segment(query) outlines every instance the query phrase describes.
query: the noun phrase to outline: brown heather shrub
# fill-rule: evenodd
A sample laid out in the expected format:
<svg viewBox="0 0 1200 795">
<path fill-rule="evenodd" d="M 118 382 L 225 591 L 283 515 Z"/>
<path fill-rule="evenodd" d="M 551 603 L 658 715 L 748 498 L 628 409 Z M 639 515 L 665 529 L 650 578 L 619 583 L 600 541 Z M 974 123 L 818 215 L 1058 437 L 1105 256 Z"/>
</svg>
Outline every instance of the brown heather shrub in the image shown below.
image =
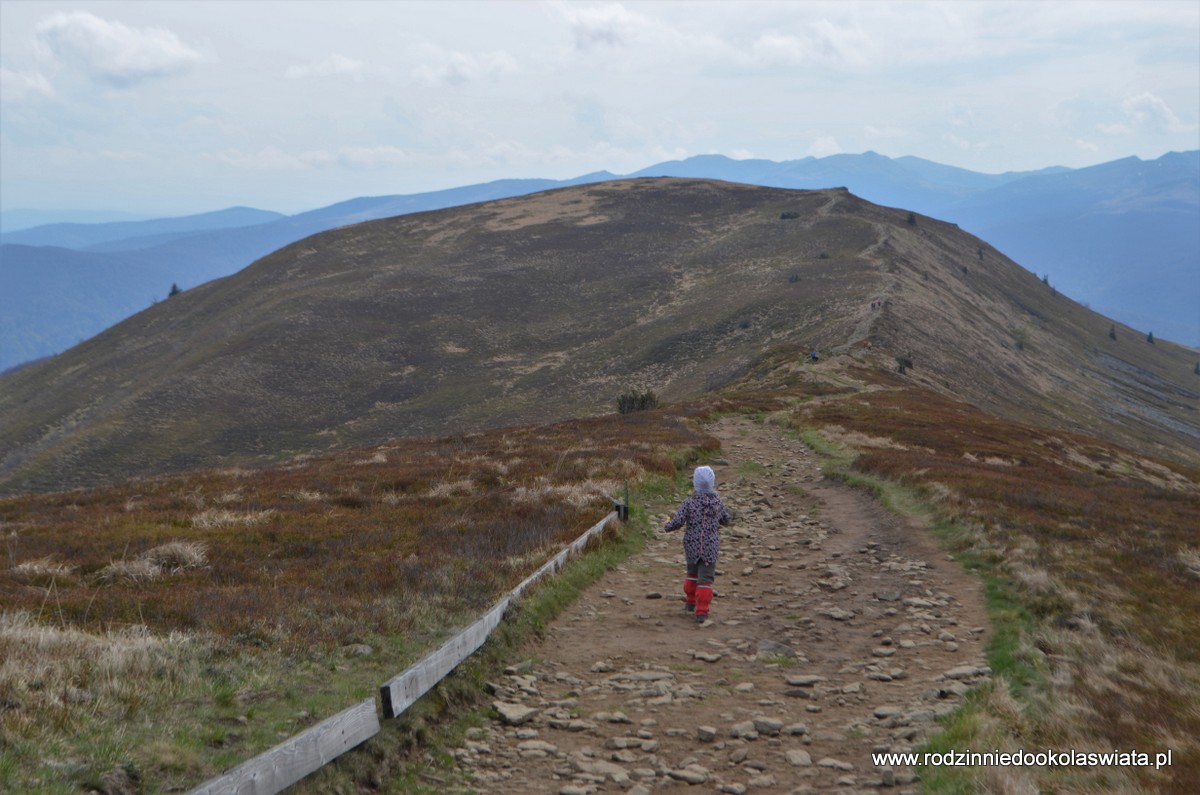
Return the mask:
<svg viewBox="0 0 1200 795">
<path fill-rule="evenodd" d="M 75 570 L 79 582 L 56 592 L 56 621 L 93 629 L 146 623 L 156 632 L 207 632 L 218 638 L 253 637 L 299 653 L 339 645 L 347 622 L 367 633 L 410 634 L 422 620 L 413 607 L 432 599 L 442 616 L 476 610 L 527 575 L 557 549 L 607 513 L 620 484 L 644 474 L 673 476 L 681 451 L 717 448 L 716 442 L 661 412 L 638 412 L 547 426 L 519 426 L 488 433 L 403 441 L 377 448 L 301 458 L 275 470 L 200 471 L 85 492 L 24 496 L 0 501 L 0 522 L 22 528 L 20 552 L 31 560 L 50 556 Z M 32 591 L 10 570 L 0 572 L 0 604 L 36 612 L 44 595 Z M 203 531 L 202 539 L 177 539 L 180 527 Z M 497 561 L 520 562 L 515 566 L 496 566 Z"/>
</svg>

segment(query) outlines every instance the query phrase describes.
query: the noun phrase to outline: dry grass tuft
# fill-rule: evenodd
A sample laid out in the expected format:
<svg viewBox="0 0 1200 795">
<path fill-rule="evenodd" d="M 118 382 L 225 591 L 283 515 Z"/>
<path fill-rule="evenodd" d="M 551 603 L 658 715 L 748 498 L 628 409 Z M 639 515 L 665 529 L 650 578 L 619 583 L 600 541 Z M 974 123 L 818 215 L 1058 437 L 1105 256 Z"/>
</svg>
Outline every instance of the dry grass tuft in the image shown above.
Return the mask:
<svg viewBox="0 0 1200 795">
<path fill-rule="evenodd" d="M 133 584 L 149 582 L 156 580 L 163 575 L 163 568 L 157 564 L 147 559 L 138 558 L 130 560 L 113 561 L 97 572 L 93 577 L 97 582 L 105 584 Z"/>
<path fill-rule="evenodd" d="M 46 583 L 56 580 L 72 580 L 76 567 L 63 563 L 52 556 L 48 556 L 35 560 L 25 561 L 15 566 L 12 571 L 15 576 L 27 582 Z"/>
<path fill-rule="evenodd" d="M 209 509 L 194 515 L 191 519 L 192 526 L 198 529 L 209 530 L 234 526 L 242 526 L 249 527 L 265 521 L 274 514 L 275 510 L 251 511 L 235 511 L 220 509 Z"/>
<path fill-rule="evenodd" d="M 474 482 L 469 478 L 461 478 L 459 479 L 442 481 L 429 490 L 429 496 L 436 498 L 444 498 L 458 496 L 468 495 L 474 492 Z"/>
<path fill-rule="evenodd" d="M 161 545 L 150 549 L 140 557 L 168 572 L 176 573 L 205 566 L 207 562 L 207 546 L 201 542 L 190 542 L 176 541 Z"/>
<path fill-rule="evenodd" d="M 52 738 L 54 727 L 74 725 L 82 706 L 84 711 L 103 715 L 123 715 L 143 702 L 147 691 L 165 666 L 178 666 L 178 655 L 192 640 L 184 634 L 154 635 L 143 626 L 132 626 L 95 634 L 71 627 L 56 627 L 40 624 L 26 611 L 0 613 L 0 693 L 7 710 L 0 710 L 0 739 L 34 735 Z"/>
<path fill-rule="evenodd" d="M 92 575 L 95 582 L 108 585 L 121 583 L 129 585 L 152 582 L 166 575 L 178 574 L 189 570 L 203 568 L 207 562 L 207 546 L 201 542 L 174 541 L 154 547 L 133 559 L 111 562 Z"/>
<path fill-rule="evenodd" d="M 358 465 L 385 464 L 389 461 L 386 454 L 381 451 L 379 451 L 369 458 L 361 459 L 354 461 Z"/>
<path fill-rule="evenodd" d="M 855 430 L 849 430 L 837 425 L 828 425 L 821 429 L 823 433 L 836 443 L 846 447 L 857 449 L 870 448 L 908 450 L 908 446 L 901 444 L 890 438 L 879 436 L 875 436 Z"/>
<path fill-rule="evenodd" d="M 1191 546 L 1185 546 L 1176 554 L 1179 560 L 1193 577 L 1200 579 L 1200 548 Z"/>
</svg>

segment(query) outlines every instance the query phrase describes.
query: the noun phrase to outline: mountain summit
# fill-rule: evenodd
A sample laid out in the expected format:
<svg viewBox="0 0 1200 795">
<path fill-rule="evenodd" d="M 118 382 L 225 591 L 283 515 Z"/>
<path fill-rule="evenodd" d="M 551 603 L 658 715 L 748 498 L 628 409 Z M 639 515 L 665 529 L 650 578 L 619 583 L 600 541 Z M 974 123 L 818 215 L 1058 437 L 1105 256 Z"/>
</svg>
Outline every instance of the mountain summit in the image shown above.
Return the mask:
<svg viewBox="0 0 1200 795">
<path fill-rule="evenodd" d="M 259 463 L 401 436 L 456 432 L 612 410 L 622 392 L 649 389 L 669 398 L 694 397 L 774 368 L 822 367 L 829 357 L 853 357 L 941 390 L 953 392 L 1002 415 L 1096 432 L 1149 452 L 1194 460 L 1200 433 L 1192 352 L 1167 342 L 1157 344 L 1074 303 L 979 240 L 950 224 L 868 203 L 844 190 L 788 191 L 695 179 L 651 178 L 613 181 L 366 223 L 322 233 L 275 252 L 238 273 L 172 297 L 58 356 L 0 379 L 0 490 L 55 489 L 205 466 Z"/>
</svg>

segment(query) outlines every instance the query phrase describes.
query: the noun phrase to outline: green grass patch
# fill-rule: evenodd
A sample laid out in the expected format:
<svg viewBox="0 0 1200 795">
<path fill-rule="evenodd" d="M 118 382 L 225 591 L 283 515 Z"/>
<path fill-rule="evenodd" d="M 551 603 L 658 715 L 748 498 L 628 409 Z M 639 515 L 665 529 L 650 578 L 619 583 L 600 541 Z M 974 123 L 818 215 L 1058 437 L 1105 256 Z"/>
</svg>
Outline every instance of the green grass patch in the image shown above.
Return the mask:
<svg viewBox="0 0 1200 795">
<path fill-rule="evenodd" d="M 799 438 L 823 459 L 823 468 L 827 475 L 835 476 L 845 471 L 857 456 L 855 452 L 834 444 L 818 431 L 807 428 L 798 429 Z"/>
<path fill-rule="evenodd" d="M 760 463 L 752 461 L 745 461 L 740 463 L 736 466 L 735 470 L 739 476 L 752 479 L 760 478 L 767 473 L 767 467 Z"/>
</svg>

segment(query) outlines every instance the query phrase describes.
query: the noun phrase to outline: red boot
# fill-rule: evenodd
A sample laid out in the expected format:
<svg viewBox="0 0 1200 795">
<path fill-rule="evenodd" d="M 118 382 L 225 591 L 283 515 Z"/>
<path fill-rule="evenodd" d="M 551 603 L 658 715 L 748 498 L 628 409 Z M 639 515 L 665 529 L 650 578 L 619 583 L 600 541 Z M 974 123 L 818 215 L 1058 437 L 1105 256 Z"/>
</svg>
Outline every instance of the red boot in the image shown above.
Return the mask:
<svg viewBox="0 0 1200 795">
<path fill-rule="evenodd" d="M 708 616 L 711 601 L 713 597 L 713 589 L 711 583 L 701 584 L 696 586 L 695 595 L 696 605 L 695 610 L 696 616 L 696 620 L 700 622 L 704 621 Z"/>
<path fill-rule="evenodd" d="M 689 612 L 693 612 L 696 608 L 696 600 L 697 578 L 693 577 L 686 577 L 684 583 L 684 592 L 686 600 L 685 609 Z"/>
</svg>

